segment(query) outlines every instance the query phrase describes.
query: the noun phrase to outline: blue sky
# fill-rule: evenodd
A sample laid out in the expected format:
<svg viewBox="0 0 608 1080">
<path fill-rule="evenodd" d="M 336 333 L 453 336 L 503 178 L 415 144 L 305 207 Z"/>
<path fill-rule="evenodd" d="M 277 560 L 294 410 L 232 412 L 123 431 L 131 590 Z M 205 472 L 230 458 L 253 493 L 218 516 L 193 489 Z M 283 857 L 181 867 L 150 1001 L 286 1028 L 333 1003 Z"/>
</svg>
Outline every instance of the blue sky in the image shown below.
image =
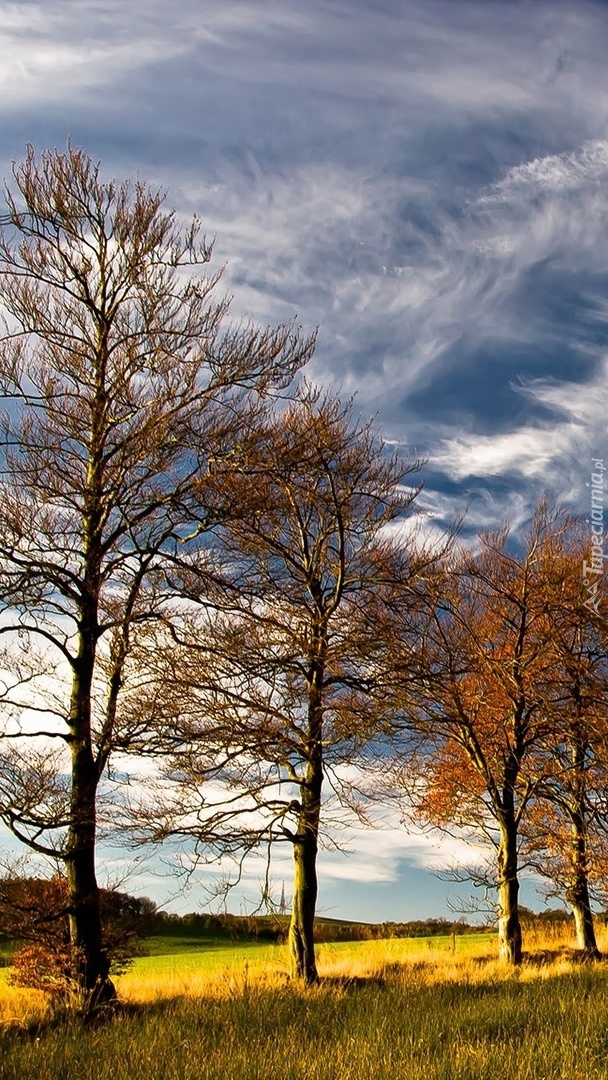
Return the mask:
<svg viewBox="0 0 608 1080">
<path fill-rule="evenodd" d="M 234 311 L 272 322 L 297 314 L 306 328 L 321 328 L 310 377 L 356 396 L 361 414 L 375 413 L 387 439 L 428 458 L 422 504 L 438 525 L 467 505 L 469 529 L 496 525 L 506 513 L 517 526 L 543 490 L 583 511 L 592 457 L 607 457 L 608 198 L 608 4 L 564 0 L 224 0 L 220 3 L 104 0 L 0 1 L 0 172 L 4 176 L 29 140 L 38 148 L 65 145 L 67 137 L 102 161 L 105 174 L 120 177 L 135 171 L 169 191 L 168 203 L 181 214 L 198 213 L 216 242 L 216 263 L 226 262 L 225 286 L 235 294 Z M 379 832 L 356 840 L 348 861 L 328 854 L 320 906 L 333 913 L 380 919 L 443 912 L 448 887 L 420 870 L 437 858 L 433 845 Z M 171 890 L 144 875 L 132 884 L 158 896 Z M 184 906 L 196 905 L 195 889 Z"/>
</svg>

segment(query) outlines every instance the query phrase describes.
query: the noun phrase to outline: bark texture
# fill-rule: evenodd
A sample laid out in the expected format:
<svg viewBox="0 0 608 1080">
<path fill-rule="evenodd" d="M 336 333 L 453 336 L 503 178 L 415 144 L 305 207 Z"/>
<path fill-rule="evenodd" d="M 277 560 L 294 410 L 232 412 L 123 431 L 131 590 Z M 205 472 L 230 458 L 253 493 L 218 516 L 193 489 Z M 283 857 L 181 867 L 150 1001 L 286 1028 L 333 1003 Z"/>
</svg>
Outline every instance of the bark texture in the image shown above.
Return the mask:
<svg viewBox="0 0 608 1080">
<path fill-rule="evenodd" d="M 516 824 L 511 821 L 501 823 L 499 848 L 497 860 L 498 878 L 498 923 L 499 955 L 500 959 L 512 965 L 520 965 L 522 958 L 522 939 L 518 900 L 519 894 L 517 836 Z"/>
<path fill-rule="evenodd" d="M 318 981 L 318 975 L 315 956 L 314 933 L 315 914 L 318 888 L 316 867 L 317 851 L 317 838 L 312 831 L 305 829 L 298 837 L 293 845 L 294 875 L 293 905 L 288 938 L 291 971 L 292 977 L 301 979 L 310 984 Z"/>
<path fill-rule="evenodd" d="M 573 880 L 566 892 L 566 899 L 571 907 L 575 921 L 577 946 L 588 957 L 600 957 L 596 938 L 589 889 L 587 867 L 586 838 L 584 823 L 580 815 L 574 815 L 571 826 L 572 846 Z"/>
<path fill-rule="evenodd" d="M 301 808 L 298 824 L 298 830 L 293 847 L 294 869 L 293 905 L 289 934 L 289 947 L 292 977 L 299 978 L 310 984 L 318 981 L 314 941 L 314 923 L 318 890 L 317 873 L 318 843 L 323 775 L 322 724 L 322 690 L 324 667 L 323 659 L 326 646 L 325 632 L 318 632 L 315 644 L 315 656 L 309 672 L 309 729 L 308 758 L 304 781 L 301 786 Z"/>
</svg>

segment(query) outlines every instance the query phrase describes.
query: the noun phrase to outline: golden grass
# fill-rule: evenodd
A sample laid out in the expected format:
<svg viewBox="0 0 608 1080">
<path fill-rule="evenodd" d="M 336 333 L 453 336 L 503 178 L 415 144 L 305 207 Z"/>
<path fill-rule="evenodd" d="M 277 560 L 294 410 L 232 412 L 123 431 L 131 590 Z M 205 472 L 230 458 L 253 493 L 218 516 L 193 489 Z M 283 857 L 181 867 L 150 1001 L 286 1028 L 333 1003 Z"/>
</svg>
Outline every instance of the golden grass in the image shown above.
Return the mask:
<svg viewBox="0 0 608 1080">
<path fill-rule="evenodd" d="M 317 950 L 319 974 L 323 980 L 361 980 L 382 978 L 386 976 L 427 984 L 450 981 L 474 984 L 492 978 L 517 978 L 524 981 L 547 978 L 574 970 L 578 967 L 574 940 L 564 928 L 548 932 L 529 931 L 525 936 L 526 961 L 516 973 L 498 959 L 496 938 L 491 934 L 482 934 L 451 938 L 386 939 L 351 943 L 321 944 Z M 172 956 L 170 966 L 160 975 L 154 964 L 147 965 L 147 958 L 137 961 L 131 971 L 117 979 L 119 994 L 126 1001 L 142 1004 L 177 997 L 200 997 L 224 998 L 240 993 L 246 988 L 267 989 L 283 986 L 289 978 L 288 959 L 284 948 L 276 946 L 261 950 L 244 960 L 219 959 L 211 966 L 197 969 L 191 965 L 195 957 L 187 956 L 187 967 L 180 955 Z M 600 950 L 608 952 L 608 929 L 598 932 Z"/>
<path fill-rule="evenodd" d="M 49 1015 L 50 1007 L 47 997 L 43 992 L 31 989 L 23 989 L 11 986 L 7 979 L 8 969 L 0 969 L 0 1027 L 7 1028 L 24 1026 L 29 1023 L 41 1021 Z"/>
<path fill-rule="evenodd" d="M 139 958 L 133 969 L 118 980 L 120 995 L 127 1007 L 93 1025 L 74 1023 L 74 1014 L 48 1011 L 51 1024 L 35 1025 L 46 1009 L 42 996 L 8 987 L 0 971 L 0 1074 L 4 1080 L 73 1080 L 239 1080 L 387 1080 L 403 1076 L 411 1080 L 482 1080 L 505 1075 L 517 1080 L 567 1080 L 583 1075 L 588 1080 L 608 1078 L 608 987 L 605 964 L 577 964 L 572 941 L 562 934 L 526 935 L 527 960 L 516 971 L 498 962 L 493 936 L 384 941 L 322 945 L 319 949 L 320 985 L 309 988 L 288 981 L 285 950 L 260 946 L 252 949 L 210 949 Z M 606 950 L 608 934 L 601 933 L 601 945 Z"/>
<path fill-rule="evenodd" d="M 487 934 L 440 938 L 396 939 L 319 945 L 317 953 L 321 979 L 340 982 L 390 978 L 391 982 L 431 986 L 440 982 L 473 985 L 489 980 L 515 979 L 526 982 L 575 971 L 578 965 L 574 941 L 562 927 L 552 931 L 529 931 L 525 936 L 526 961 L 516 972 L 499 961 L 495 936 Z M 288 961 L 285 947 L 269 946 L 253 950 L 245 956 L 219 952 L 209 959 L 204 952 L 139 958 L 130 970 L 116 979 L 119 996 L 125 1002 L 142 1005 L 179 998 L 199 998 L 223 999 L 238 996 L 249 990 L 263 991 L 283 987 L 288 980 Z M 8 981 L 9 968 L 0 971 L 0 1027 L 12 1027 L 40 1021 L 50 1014 L 50 1005 L 43 992 L 13 987 Z M 598 930 L 598 943 L 601 950 L 608 954 L 608 928 Z"/>
</svg>

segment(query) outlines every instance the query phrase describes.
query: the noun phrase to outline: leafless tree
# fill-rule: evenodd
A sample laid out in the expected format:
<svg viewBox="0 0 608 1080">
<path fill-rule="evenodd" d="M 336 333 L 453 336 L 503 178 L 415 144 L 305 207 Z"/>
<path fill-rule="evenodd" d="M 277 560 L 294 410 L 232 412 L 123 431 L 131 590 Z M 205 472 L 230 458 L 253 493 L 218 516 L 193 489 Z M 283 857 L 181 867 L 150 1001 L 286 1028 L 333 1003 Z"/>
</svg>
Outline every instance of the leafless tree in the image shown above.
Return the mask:
<svg viewBox="0 0 608 1080">
<path fill-rule="evenodd" d="M 186 558 L 226 507 L 210 503 L 209 470 L 239 455 L 248 439 L 253 441 L 261 394 L 287 385 L 312 352 L 313 338 L 301 336 L 292 324 L 266 329 L 227 322 L 229 301 L 213 298 L 219 275 L 200 272 L 212 255 L 195 220 L 185 228 L 164 207 L 164 195 L 139 181 L 103 181 L 100 168 L 83 151 L 69 147 L 66 152 L 28 153 L 14 168 L 0 228 L 0 302 L 5 327 L 0 344 L 0 384 L 4 397 L 0 459 L 0 602 L 2 606 L 2 763 L 0 769 L 0 813 L 15 834 L 35 851 L 64 860 L 68 879 L 72 954 L 84 994 L 91 1004 L 113 996 L 102 938 L 95 857 L 99 785 L 114 749 L 128 744 L 132 732 L 118 723 L 126 667 L 136 628 L 155 616 L 167 598 L 166 564 Z M 51 747 L 60 746 L 61 768 L 55 771 Z"/>
<path fill-rule="evenodd" d="M 221 479 L 223 490 L 230 481 L 236 503 L 244 505 L 243 486 L 252 496 L 247 511 L 221 528 L 221 551 L 224 579 L 215 607 L 209 607 L 209 591 L 200 598 L 196 578 L 183 577 L 182 587 L 190 605 L 207 606 L 198 611 L 189 605 L 179 633 L 173 623 L 165 649 L 156 638 L 151 646 L 160 668 L 150 709 L 171 716 L 176 745 L 171 767 L 176 786 L 159 817 L 157 797 L 152 813 L 155 837 L 190 836 L 206 850 L 249 850 L 264 843 L 288 843 L 293 851 L 294 875 L 289 943 L 293 975 L 313 983 L 317 978 L 313 931 L 317 898 L 317 856 L 323 821 L 335 823 L 337 804 L 360 810 L 359 773 L 351 766 L 387 722 L 388 703 L 378 676 L 385 662 L 383 632 L 395 575 L 413 576 L 423 559 L 413 540 L 391 534 L 389 527 L 412 507 L 419 489 L 403 483 L 419 463 L 405 464 L 387 453 L 370 424 L 354 421 L 352 406 L 304 385 L 293 403 L 270 419 L 256 468 Z"/>
</svg>

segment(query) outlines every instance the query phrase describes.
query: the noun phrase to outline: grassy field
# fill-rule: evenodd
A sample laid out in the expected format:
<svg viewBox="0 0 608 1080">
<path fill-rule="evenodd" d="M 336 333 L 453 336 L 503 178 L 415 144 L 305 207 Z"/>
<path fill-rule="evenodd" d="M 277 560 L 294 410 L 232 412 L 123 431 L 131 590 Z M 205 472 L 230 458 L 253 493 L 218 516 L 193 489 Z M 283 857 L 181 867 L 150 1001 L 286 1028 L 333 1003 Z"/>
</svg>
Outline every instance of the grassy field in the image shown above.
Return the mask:
<svg viewBox="0 0 608 1080">
<path fill-rule="evenodd" d="M 151 956 L 141 957 L 118 984 L 125 1011 L 111 1021 L 84 1029 L 77 1022 L 51 1022 L 36 1029 L 29 1024 L 45 1010 L 41 996 L 0 985 L 3 1022 L 0 1037 L 0 1078 L 52 1080 L 259 1080 L 382 1080 L 395 1077 L 410 1080 L 462 1080 L 510 1077 L 524 1080 L 608 1079 L 608 968 L 602 964 L 576 966 L 566 943 L 558 939 L 529 941 L 530 956 L 517 973 L 506 971 L 495 958 L 493 941 L 483 934 L 465 938 L 409 939 L 327 945 L 319 947 L 322 984 L 309 990 L 288 983 L 283 946 L 207 943 L 156 940 Z"/>
</svg>

